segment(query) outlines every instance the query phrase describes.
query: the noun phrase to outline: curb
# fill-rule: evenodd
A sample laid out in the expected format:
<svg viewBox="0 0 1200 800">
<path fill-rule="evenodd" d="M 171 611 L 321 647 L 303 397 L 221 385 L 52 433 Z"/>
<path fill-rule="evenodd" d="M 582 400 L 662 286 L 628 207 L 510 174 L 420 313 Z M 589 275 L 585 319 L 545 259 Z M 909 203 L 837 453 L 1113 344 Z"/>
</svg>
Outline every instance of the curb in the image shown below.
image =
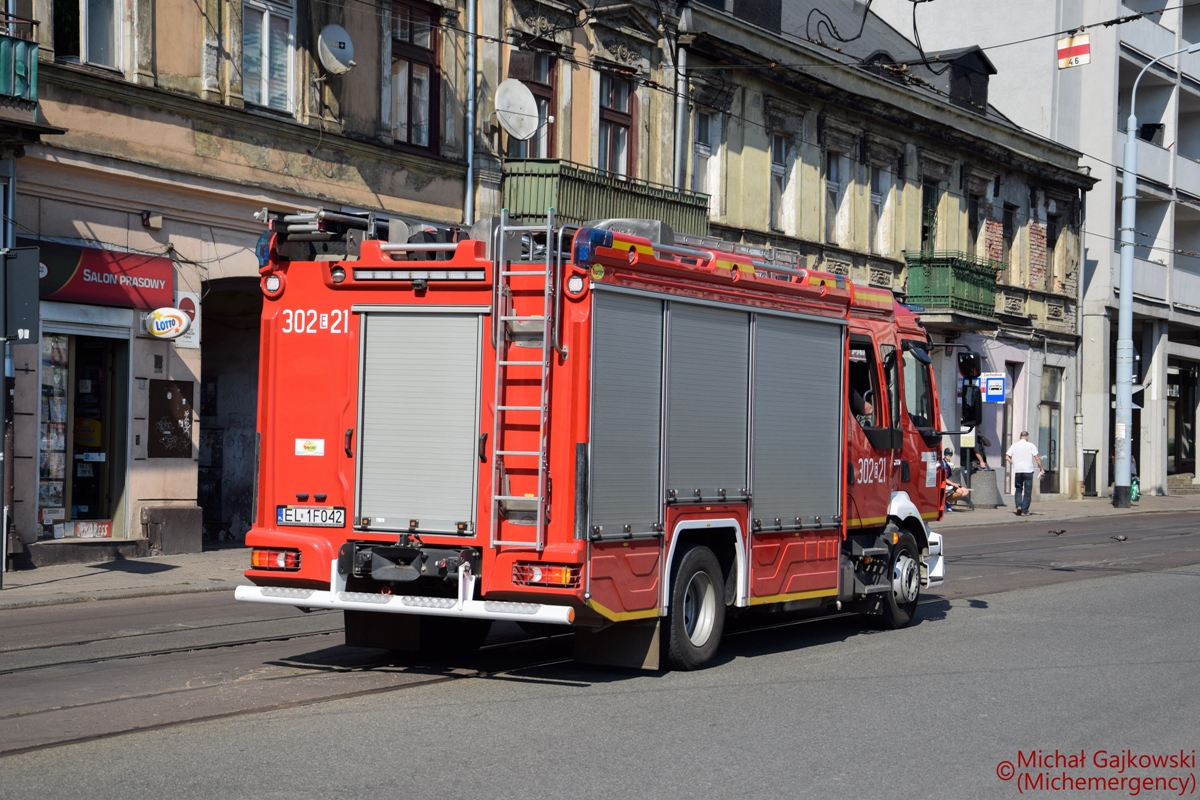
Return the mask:
<svg viewBox="0 0 1200 800">
<path fill-rule="evenodd" d="M 239 586 L 251 584 L 245 583 L 220 582 L 207 586 L 172 586 L 138 589 L 117 589 L 86 594 L 55 596 L 43 596 L 8 600 L 3 596 L 9 591 L 19 591 L 19 589 L 7 590 L 0 594 L 0 611 L 23 608 L 123 599 L 229 591 L 231 592 Z"/>
</svg>

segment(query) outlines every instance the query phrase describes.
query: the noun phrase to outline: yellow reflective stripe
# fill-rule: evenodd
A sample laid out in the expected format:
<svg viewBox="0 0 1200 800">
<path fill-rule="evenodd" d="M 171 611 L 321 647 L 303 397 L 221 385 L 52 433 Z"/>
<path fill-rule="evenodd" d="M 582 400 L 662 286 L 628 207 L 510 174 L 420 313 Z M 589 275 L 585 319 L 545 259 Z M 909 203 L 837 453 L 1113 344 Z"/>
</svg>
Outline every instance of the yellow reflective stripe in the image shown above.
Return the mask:
<svg viewBox="0 0 1200 800">
<path fill-rule="evenodd" d="M 656 617 L 659 616 L 659 609 L 655 608 L 644 610 L 625 612 L 615 612 L 592 599 L 587 600 L 587 606 L 599 613 L 606 618 L 617 622 Z"/>
<path fill-rule="evenodd" d="M 936 519 L 938 515 L 938 512 L 926 512 L 921 514 L 921 519 Z"/>
<path fill-rule="evenodd" d="M 883 517 L 866 518 L 856 519 L 851 519 L 846 523 L 850 526 L 872 525 L 886 522 L 888 518 L 885 516 Z"/>
<path fill-rule="evenodd" d="M 760 597 L 751 597 L 749 601 L 749 605 L 755 605 L 790 601 L 830 596 L 837 596 L 837 588 L 780 594 Z"/>
</svg>

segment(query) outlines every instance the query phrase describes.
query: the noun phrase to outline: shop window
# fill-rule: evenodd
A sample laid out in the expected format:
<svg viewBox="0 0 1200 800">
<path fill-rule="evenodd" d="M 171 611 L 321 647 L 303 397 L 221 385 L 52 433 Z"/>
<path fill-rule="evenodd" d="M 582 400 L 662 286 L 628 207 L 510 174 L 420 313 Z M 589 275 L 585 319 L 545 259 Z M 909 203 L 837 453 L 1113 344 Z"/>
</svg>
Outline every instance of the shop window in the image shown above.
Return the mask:
<svg viewBox="0 0 1200 800">
<path fill-rule="evenodd" d="M 85 63 L 114 69 L 119 68 L 118 5 L 116 0 L 68 0 L 54 4 L 54 40 L 56 60 L 68 63 Z"/>
<path fill-rule="evenodd" d="M 394 142 L 425 148 L 436 147 L 437 136 L 436 113 L 439 90 L 437 46 L 433 9 L 428 6 L 398 2 L 393 4 L 391 104 L 392 137 Z"/>
<path fill-rule="evenodd" d="M 293 109 L 291 73 L 293 60 L 294 14 L 290 4 L 256 0 L 243 5 L 242 87 L 245 103 L 290 113 Z"/>
<path fill-rule="evenodd" d="M 123 396 L 114 382 L 124 342 L 92 337 L 45 333 L 41 343 L 41 397 L 39 417 L 38 508 L 43 537 L 102 538 L 112 536 L 112 515 L 125 443 L 119 400 Z"/>
<path fill-rule="evenodd" d="M 534 96 L 538 118 L 538 130 L 529 140 L 519 140 L 509 137 L 507 155 L 511 158 L 552 158 L 554 154 L 554 116 L 552 112 L 556 105 L 556 60 L 551 54 L 543 52 L 522 53 L 514 52 L 510 57 L 509 77 L 519 77 Z"/>
<path fill-rule="evenodd" d="M 631 171 L 631 165 L 635 162 L 633 143 L 634 101 L 633 81 L 605 72 L 600 75 L 598 168 L 618 176 L 627 176 Z"/>
</svg>

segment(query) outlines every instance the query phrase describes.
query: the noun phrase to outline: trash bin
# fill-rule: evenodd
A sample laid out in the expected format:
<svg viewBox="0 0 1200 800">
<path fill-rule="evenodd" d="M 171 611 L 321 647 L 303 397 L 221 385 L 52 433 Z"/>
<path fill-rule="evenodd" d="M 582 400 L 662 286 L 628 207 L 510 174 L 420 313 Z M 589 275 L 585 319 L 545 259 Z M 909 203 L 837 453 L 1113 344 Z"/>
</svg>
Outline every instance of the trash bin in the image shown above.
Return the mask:
<svg viewBox="0 0 1200 800">
<path fill-rule="evenodd" d="M 976 472 L 971 497 L 976 508 L 995 508 L 1003 505 L 996 470 L 989 469 Z"/>
</svg>

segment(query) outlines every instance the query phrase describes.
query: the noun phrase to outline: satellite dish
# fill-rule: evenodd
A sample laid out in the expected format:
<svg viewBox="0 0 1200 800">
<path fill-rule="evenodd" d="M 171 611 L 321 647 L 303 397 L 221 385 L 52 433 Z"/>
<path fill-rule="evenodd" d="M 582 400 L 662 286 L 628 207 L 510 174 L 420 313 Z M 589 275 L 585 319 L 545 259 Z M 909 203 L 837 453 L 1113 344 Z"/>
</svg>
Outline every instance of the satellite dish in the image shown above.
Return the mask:
<svg viewBox="0 0 1200 800">
<path fill-rule="evenodd" d="M 328 72 L 335 75 L 340 75 L 348 72 L 357 64 L 353 61 L 354 53 L 353 44 L 346 30 L 339 25 L 331 24 L 324 27 L 321 31 L 318 38 L 318 52 L 321 63 Z"/>
<path fill-rule="evenodd" d="M 539 119 L 537 106 L 534 96 L 528 87 L 518 79 L 510 78 L 501 83 L 497 89 L 495 98 L 496 114 L 503 129 L 512 137 L 519 140 L 529 140 L 539 129 Z"/>
</svg>

